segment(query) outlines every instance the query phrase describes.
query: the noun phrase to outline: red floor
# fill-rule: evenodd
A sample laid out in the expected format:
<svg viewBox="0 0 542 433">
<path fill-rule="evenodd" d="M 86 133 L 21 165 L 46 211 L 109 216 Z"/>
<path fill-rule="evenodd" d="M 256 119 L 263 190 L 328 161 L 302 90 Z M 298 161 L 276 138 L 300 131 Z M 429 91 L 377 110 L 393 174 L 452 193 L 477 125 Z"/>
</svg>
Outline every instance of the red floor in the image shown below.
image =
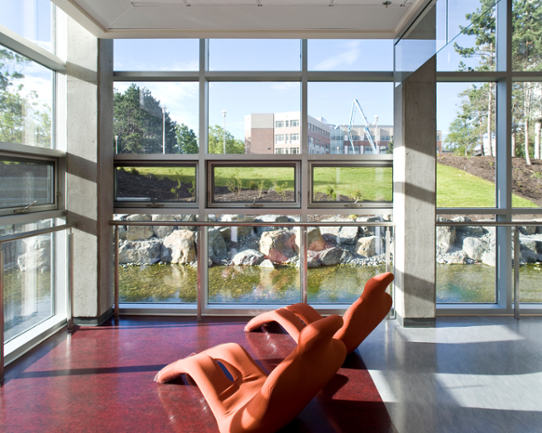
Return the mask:
<svg viewBox="0 0 542 433">
<path fill-rule="evenodd" d="M 209 318 L 198 324 L 194 318 L 157 318 L 123 317 L 117 326 L 112 321 L 101 327 L 78 328 L 70 337 L 65 331 L 55 336 L 7 368 L 5 382 L 0 391 L 0 432 L 218 432 L 214 418 L 197 387 L 187 380 L 180 384 L 156 384 L 153 379 L 157 371 L 170 362 L 214 345 L 226 342 L 236 342 L 244 346 L 267 372 L 286 357 L 295 346 L 294 341 L 277 326 L 269 328 L 273 332 L 244 333 L 243 328 L 248 319 Z M 294 421 L 280 432 L 395 432 L 385 407 L 358 353 L 354 352 L 332 380 Z"/>
</svg>

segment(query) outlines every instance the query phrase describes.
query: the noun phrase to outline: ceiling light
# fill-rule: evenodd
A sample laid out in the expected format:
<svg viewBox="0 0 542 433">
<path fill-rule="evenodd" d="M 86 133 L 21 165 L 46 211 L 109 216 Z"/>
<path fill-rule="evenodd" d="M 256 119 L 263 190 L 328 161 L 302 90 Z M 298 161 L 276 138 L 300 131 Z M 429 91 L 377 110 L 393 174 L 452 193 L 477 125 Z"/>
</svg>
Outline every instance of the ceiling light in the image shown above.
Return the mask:
<svg viewBox="0 0 542 433">
<path fill-rule="evenodd" d="M 393 3 L 390 1 L 385 1 L 382 3 L 386 8 L 389 8 L 387 7 Z"/>
</svg>

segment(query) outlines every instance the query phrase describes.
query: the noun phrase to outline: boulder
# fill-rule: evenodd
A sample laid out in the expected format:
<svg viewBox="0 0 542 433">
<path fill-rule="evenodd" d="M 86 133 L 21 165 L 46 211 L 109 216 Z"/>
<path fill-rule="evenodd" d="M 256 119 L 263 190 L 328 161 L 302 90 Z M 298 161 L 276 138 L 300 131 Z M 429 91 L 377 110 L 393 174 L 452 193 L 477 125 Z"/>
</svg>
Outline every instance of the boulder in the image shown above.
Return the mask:
<svg viewBox="0 0 542 433">
<path fill-rule="evenodd" d="M 259 265 L 264 259 L 264 255 L 257 251 L 253 249 L 248 249 L 238 253 L 234 256 L 232 260 L 234 265 L 239 266 L 239 265 L 252 266 Z"/>
<path fill-rule="evenodd" d="M 289 222 L 288 217 L 283 215 L 261 215 L 263 216 L 256 217 L 253 221 L 260 222 L 270 222 L 274 223 Z M 256 226 L 255 231 L 258 236 L 261 236 L 264 232 L 269 231 L 273 231 L 281 228 L 279 227 L 272 227 Z"/>
<path fill-rule="evenodd" d="M 529 237 L 520 236 L 520 249 L 523 250 L 528 250 L 532 252 L 537 254 L 542 253 L 542 241 L 537 239 L 527 238 Z"/>
<path fill-rule="evenodd" d="M 23 242 L 27 251 L 37 250 L 42 249 L 49 249 L 51 245 L 51 234 L 47 235 L 40 235 L 22 239 L 22 243 Z"/>
<path fill-rule="evenodd" d="M 539 255 L 529 250 L 523 250 L 525 251 L 521 251 L 521 260 L 525 262 L 526 263 L 537 263 L 539 260 Z"/>
<path fill-rule="evenodd" d="M 334 265 L 341 263 L 341 259 L 343 254 L 343 250 L 338 247 L 332 247 L 321 252 L 318 257 L 320 263 L 327 266 Z"/>
<path fill-rule="evenodd" d="M 455 227 L 445 226 L 438 226 L 436 229 L 436 238 L 437 250 L 438 252 L 447 253 L 450 249 L 456 239 L 456 234 Z"/>
<path fill-rule="evenodd" d="M 320 229 L 317 227 L 308 227 L 307 232 L 307 240 L 308 250 L 319 251 L 323 250 L 326 242 L 322 236 Z"/>
<path fill-rule="evenodd" d="M 145 240 L 150 238 L 154 235 L 154 231 L 152 226 L 127 226 L 125 237 L 127 241 Z M 141 214 L 135 214 L 127 217 L 126 220 L 129 221 L 143 221 L 148 222 L 152 221 L 151 215 Z"/>
<path fill-rule="evenodd" d="M 371 236 L 367 237 L 363 237 L 358 240 L 355 247 L 355 252 L 360 255 L 367 257 L 371 257 L 376 255 L 376 236 Z"/>
<path fill-rule="evenodd" d="M 119 264 L 152 264 L 160 261 L 162 255 L 161 254 L 162 242 L 158 239 L 149 239 L 151 240 L 137 241 L 126 241 L 121 244 L 119 248 Z"/>
<path fill-rule="evenodd" d="M 253 222 L 255 218 L 251 216 L 239 215 L 223 215 L 219 218 L 221 222 Z M 250 235 L 252 232 L 253 227 L 248 226 L 246 227 L 237 227 L 237 235 L 238 237 Z"/>
<path fill-rule="evenodd" d="M 175 226 L 153 226 L 154 235 L 158 238 L 163 239 L 179 227 Z M 166 215 L 156 214 L 152 216 L 152 221 L 178 221 L 177 217 L 172 215 Z"/>
<path fill-rule="evenodd" d="M 495 267 L 496 263 L 496 255 L 494 250 L 488 250 L 490 251 L 486 251 L 482 254 L 481 261 L 482 263 L 489 266 Z"/>
<path fill-rule="evenodd" d="M 17 264 L 18 268 L 22 271 L 45 271 L 50 269 L 50 262 L 51 252 L 50 248 L 40 248 L 38 249 L 34 249 L 28 252 L 21 255 L 17 258 Z"/>
<path fill-rule="evenodd" d="M 270 260 L 266 259 L 262 261 L 261 262 L 259 265 L 260 268 L 270 268 L 274 269 L 274 265 L 273 264 Z"/>
<path fill-rule="evenodd" d="M 318 259 L 319 252 L 309 250 L 307 253 L 307 267 L 310 268 L 314 268 L 320 266 L 320 263 Z"/>
<path fill-rule="evenodd" d="M 275 263 L 284 263 L 293 257 L 295 257 L 298 251 L 295 241 L 296 237 L 294 232 L 286 230 L 275 230 L 277 231 L 264 232 L 260 240 L 260 251 L 270 260 Z"/>
<path fill-rule="evenodd" d="M 209 229 L 208 232 L 209 258 L 211 260 L 215 263 L 219 263 L 227 257 L 228 253 L 227 247 L 223 237 L 219 229 Z"/>
<path fill-rule="evenodd" d="M 537 227 L 535 226 L 520 226 L 519 229 L 520 232 L 525 235 L 532 235 L 537 233 Z"/>
<path fill-rule="evenodd" d="M 358 236 L 359 228 L 360 227 L 349 226 L 347 227 L 341 227 L 339 233 L 339 240 L 340 244 L 350 245 L 354 245 Z"/>
<path fill-rule="evenodd" d="M 167 262 L 184 264 L 188 264 L 196 260 L 197 256 L 196 243 L 196 238 L 195 233 L 189 230 L 175 230 L 163 240 L 163 244 L 161 258 L 162 256 L 162 261 Z"/>
<path fill-rule="evenodd" d="M 221 235 L 225 240 L 230 241 L 231 237 L 231 227 L 217 227 L 219 230 Z"/>
<path fill-rule="evenodd" d="M 465 264 L 468 258 L 465 252 L 461 250 L 460 251 L 456 251 L 452 253 L 448 253 L 439 255 L 439 259 L 437 260 L 439 263 L 456 264 Z"/>
<path fill-rule="evenodd" d="M 485 250 L 483 243 L 477 238 L 472 237 L 468 237 L 463 240 L 462 250 L 466 253 L 468 257 L 478 262 L 481 261 L 482 254 L 486 251 Z"/>
</svg>

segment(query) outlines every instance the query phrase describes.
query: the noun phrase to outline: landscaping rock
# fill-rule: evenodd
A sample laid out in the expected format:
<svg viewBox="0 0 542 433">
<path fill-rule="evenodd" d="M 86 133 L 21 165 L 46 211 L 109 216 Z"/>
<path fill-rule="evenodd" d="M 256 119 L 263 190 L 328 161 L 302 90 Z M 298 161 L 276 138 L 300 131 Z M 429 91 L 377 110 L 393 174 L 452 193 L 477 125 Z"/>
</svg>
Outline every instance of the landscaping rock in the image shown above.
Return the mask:
<svg viewBox="0 0 542 433">
<path fill-rule="evenodd" d="M 223 215 L 219 218 L 221 222 L 253 222 L 255 218 L 251 216 L 239 215 Z M 253 227 L 247 226 L 249 227 L 236 227 L 237 231 L 237 235 L 238 237 L 250 235 L 252 232 Z"/>
<path fill-rule="evenodd" d="M 276 223 L 285 222 L 289 222 L 288 217 L 283 215 L 264 215 L 255 218 L 254 221 L 259 222 L 269 222 Z M 281 228 L 279 227 L 272 227 L 256 226 L 255 231 L 258 236 L 261 236 L 264 232 L 269 231 L 273 231 Z"/>
<path fill-rule="evenodd" d="M 163 242 L 162 253 L 162 261 L 167 262 L 184 264 L 188 264 L 197 259 L 196 241 L 196 237 L 195 233 L 189 230 L 176 230 L 166 237 Z"/>
<path fill-rule="evenodd" d="M 468 259 L 467 255 L 464 251 L 460 250 L 461 251 L 456 251 L 452 253 L 440 254 L 438 255 L 437 260 L 438 263 L 451 264 L 462 264 L 466 263 Z"/>
<path fill-rule="evenodd" d="M 359 227 L 349 226 L 347 227 L 341 227 L 339 233 L 339 240 L 340 244 L 350 245 L 354 245 L 358 236 Z"/>
<path fill-rule="evenodd" d="M 163 239 L 175 230 L 177 230 L 178 226 L 153 226 L 154 235 L 158 238 Z M 152 215 L 152 221 L 178 221 L 177 217 L 172 215 L 164 215 Z"/>
<path fill-rule="evenodd" d="M 241 265 L 250 266 L 259 265 L 264 259 L 264 255 L 257 251 L 253 249 L 249 249 L 240 252 L 235 255 L 232 260 L 234 265 Z"/>
<path fill-rule="evenodd" d="M 287 230 L 275 230 L 277 231 L 264 232 L 260 240 L 260 250 L 264 255 L 274 263 L 285 263 L 291 258 L 296 256 L 298 249 L 295 243 L 295 233 Z"/>
<path fill-rule="evenodd" d="M 496 263 L 496 255 L 494 250 L 490 250 L 483 253 L 481 259 L 482 263 L 489 266 L 495 267 Z"/>
<path fill-rule="evenodd" d="M 320 263 L 318 259 L 319 252 L 309 250 L 307 253 L 307 266 L 308 268 L 312 268 L 319 267 Z"/>
<path fill-rule="evenodd" d="M 158 239 L 149 239 L 151 240 L 137 241 L 126 241 L 121 244 L 119 250 L 119 264 L 152 264 L 161 260 L 161 256 L 162 242 Z"/>
<path fill-rule="evenodd" d="M 371 236 L 367 237 L 363 237 L 358 240 L 355 247 L 355 252 L 360 255 L 367 257 L 370 257 L 376 255 L 376 236 Z"/>
<path fill-rule="evenodd" d="M 318 256 L 320 263 L 327 266 L 334 265 L 341 263 L 341 259 L 343 255 L 343 250 L 338 247 L 334 247 L 325 250 L 321 252 Z"/>
<path fill-rule="evenodd" d="M 537 227 L 535 226 L 520 226 L 519 229 L 520 232 L 525 235 L 532 235 L 537 233 Z"/>
<path fill-rule="evenodd" d="M 260 269 L 261 268 L 270 268 L 274 269 L 274 265 L 273 264 L 270 260 L 266 259 L 259 264 Z"/>
<path fill-rule="evenodd" d="M 450 249 L 454 243 L 456 239 L 456 234 L 455 227 L 439 226 L 436 229 L 436 237 L 437 251 L 443 253 L 447 253 Z"/>
<path fill-rule="evenodd" d="M 307 240 L 308 250 L 319 251 L 323 250 L 326 242 L 322 236 L 320 229 L 317 227 L 308 227 L 307 232 Z"/>
<path fill-rule="evenodd" d="M 535 239 L 522 236 L 520 236 L 520 249 L 523 250 L 529 250 L 534 253 L 538 254 L 542 253 L 542 241 L 540 240 Z"/>
<path fill-rule="evenodd" d="M 219 263 L 227 257 L 228 253 L 227 247 L 223 237 L 219 229 L 209 229 L 208 233 L 209 255 L 209 259 L 215 263 Z"/>
<path fill-rule="evenodd" d="M 150 238 L 154 235 L 154 231 L 152 226 L 127 226 L 125 237 L 127 241 L 145 240 Z M 135 214 L 127 217 L 126 220 L 129 221 L 143 221 L 148 222 L 152 221 L 151 215 L 141 214 Z"/>
<path fill-rule="evenodd" d="M 463 244 L 462 249 L 466 253 L 468 257 L 478 262 L 481 261 L 482 254 L 486 251 L 485 250 L 483 243 L 477 238 L 472 237 L 468 237 L 463 240 Z"/>
</svg>

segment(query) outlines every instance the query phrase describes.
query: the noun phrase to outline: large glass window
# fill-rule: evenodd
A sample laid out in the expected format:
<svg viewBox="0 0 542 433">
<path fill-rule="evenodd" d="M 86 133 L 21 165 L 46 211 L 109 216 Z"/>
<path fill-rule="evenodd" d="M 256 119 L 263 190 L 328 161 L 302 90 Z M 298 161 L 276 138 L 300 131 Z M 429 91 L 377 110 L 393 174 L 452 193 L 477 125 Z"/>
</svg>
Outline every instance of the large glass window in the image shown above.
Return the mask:
<svg viewBox="0 0 542 433">
<path fill-rule="evenodd" d="M 285 120 L 289 118 L 300 119 L 300 82 L 211 82 L 210 86 L 209 107 L 209 146 L 208 150 L 210 154 L 275 154 L 275 135 L 276 121 Z M 281 133 L 286 131 L 280 127 L 276 127 L 281 129 Z M 290 127 L 291 132 L 297 132 Z"/>
<path fill-rule="evenodd" d="M 278 39 L 211 39 L 209 42 L 209 69 L 213 71 L 300 71 L 300 40 Z"/>
<path fill-rule="evenodd" d="M 175 83 L 164 82 L 156 83 L 138 83 L 116 82 L 114 98 L 114 139 L 115 153 L 148 154 L 197 154 L 199 147 L 197 134 L 198 128 L 198 84 L 193 82 Z"/>
<path fill-rule="evenodd" d="M 390 39 L 370 39 L 344 40 L 331 39 L 327 40 L 308 40 L 308 69 L 316 71 L 391 71 L 393 68 L 393 41 Z"/>
<path fill-rule="evenodd" d="M 393 83 L 349 83 L 309 82 L 308 87 L 308 122 L 309 154 L 362 154 L 391 153 L 392 149 L 393 125 Z"/>
<path fill-rule="evenodd" d="M 11 50 L 0 45 L 0 142 L 14 143 L 47 148 L 52 148 L 52 125 L 53 75 L 52 71 Z"/>
<path fill-rule="evenodd" d="M 542 3 L 538 0 L 532 0 L 530 1 L 515 1 L 512 3 L 513 13 L 512 56 L 512 67 L 514 71 L 542 71 L 542 48 L 539 35 L 542 29 Z"/>
</svg>

